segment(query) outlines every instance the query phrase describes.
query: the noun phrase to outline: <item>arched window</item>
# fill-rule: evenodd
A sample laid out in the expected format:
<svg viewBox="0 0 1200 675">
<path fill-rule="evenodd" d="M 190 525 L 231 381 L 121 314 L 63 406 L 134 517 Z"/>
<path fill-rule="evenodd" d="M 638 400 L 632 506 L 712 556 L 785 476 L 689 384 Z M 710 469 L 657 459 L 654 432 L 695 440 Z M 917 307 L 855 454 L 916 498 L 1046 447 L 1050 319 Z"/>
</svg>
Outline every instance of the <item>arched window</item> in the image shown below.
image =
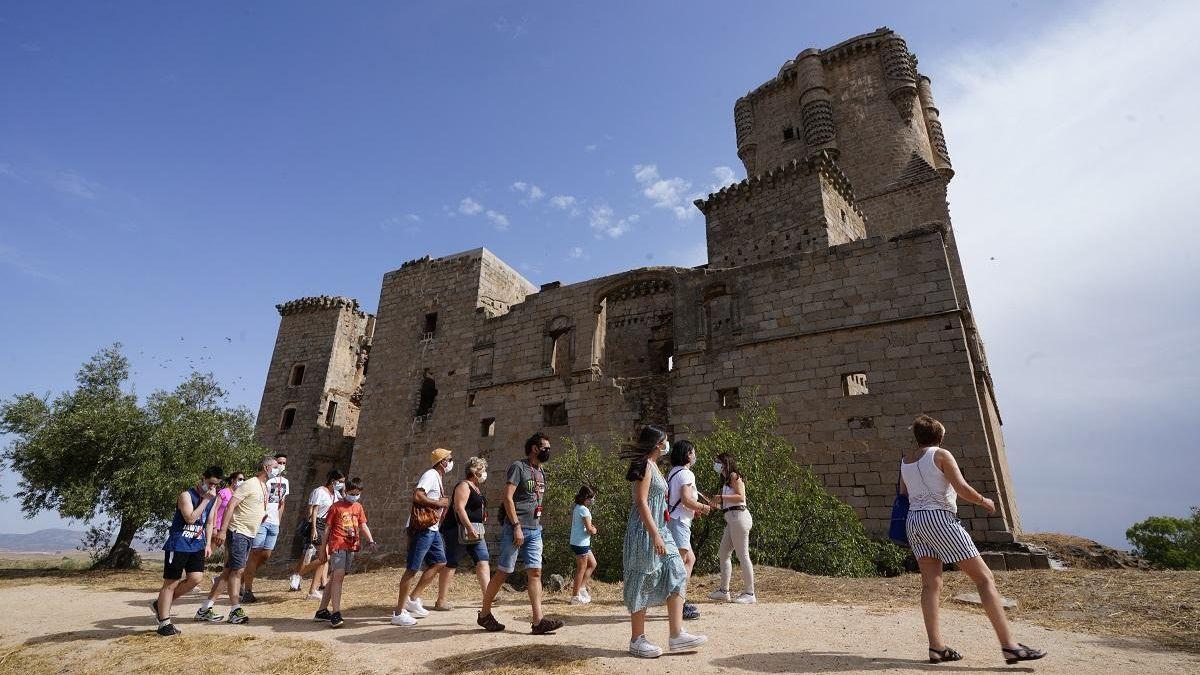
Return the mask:
<svg viewBox="0 0 1200 675">
<path fill-rule="evenodd" d="M 558 316 L 548 324 L 546 332 L 546 363 L 553 373 L 559 375 L 568 375 L 571 371 L 574 352 L 574 324 L 567 316 Z"/>
</svg>

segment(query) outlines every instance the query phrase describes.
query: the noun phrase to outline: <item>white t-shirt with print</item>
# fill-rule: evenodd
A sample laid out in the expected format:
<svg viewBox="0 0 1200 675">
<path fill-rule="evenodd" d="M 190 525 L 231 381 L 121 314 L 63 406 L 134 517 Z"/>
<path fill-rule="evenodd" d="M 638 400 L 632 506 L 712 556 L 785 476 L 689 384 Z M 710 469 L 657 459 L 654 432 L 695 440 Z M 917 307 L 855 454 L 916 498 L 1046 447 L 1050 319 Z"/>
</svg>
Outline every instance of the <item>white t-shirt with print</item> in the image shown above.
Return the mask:
<svg viewBox="0 0 1200 675">
<path fill-rule="evenodd" d="M 277 525 L 280 523 L 279 511 L 280 507 L 284 500 L 290 492 L 288 479 L 278 475 L 278 477 L 267 479 L 265 488 L 267 493 L 266 502 L 266 518 L 265 522 Z"/>
<path fill-rule="evenodd" d="M 695 491 L 696 479 L 694 473 L 686 467 L 672 467 L 668 472 L 669 479 L 668 484 L 668 508 L 672 507 L 670 513 L 670 518 L 681 522 L 686 525 L 690 525 L 695 515 L 694 510 L 684 505 L 681 500 L 683 495 L 683 486 L 691 485 Z"/>
<path fill-rule="evenodd" d="M 334 504 L 337 498 L 332 491 L 323 486 L 319 486 L 310 492 L 310 497 L 308 501 L 309 506 L 316 506 L 315 515 L 316 519 L 324 519 L 326 516 L 330 507 Z"/>
<path fill-rule="evenodd" d="M 420 478 L 417 484 L 417 489 L 424 490 L 428 498 L 432 500 L 438 500 L 442 498 L 442 476 L 440 472 L 432 468 L 425 471 Z M 440 523 L 435 523 L 430 529 L 435 531 L 439 530 Z"/>
</svg>

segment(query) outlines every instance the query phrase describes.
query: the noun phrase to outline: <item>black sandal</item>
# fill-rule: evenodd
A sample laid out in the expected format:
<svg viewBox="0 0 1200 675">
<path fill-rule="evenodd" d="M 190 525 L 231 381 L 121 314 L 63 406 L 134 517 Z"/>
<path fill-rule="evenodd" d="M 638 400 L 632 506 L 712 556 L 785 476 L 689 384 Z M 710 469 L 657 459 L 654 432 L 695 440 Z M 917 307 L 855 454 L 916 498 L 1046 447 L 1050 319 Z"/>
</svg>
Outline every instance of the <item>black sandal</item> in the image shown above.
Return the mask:
<svg viewBox="0 0 1200 675">
<path fill-rule="evenodd" d="M 954 649 L 947 646 L 947 647 L 941 650 L 937 650 L 931 647 L 928 650 L 930 654 L 929 662 L 935 664 L 943 662 L 958 661 L 964 657 Z"/>
<path fill-rule="evenodd" d="M 1046 652 L 1018 643 L 1018 648 L 1013 649 L 1002 647 L 1003 652 L 1006 664 L 1012 665 L 1021 661 L 1037 660 L 1046 656 Z"/>
</svg>

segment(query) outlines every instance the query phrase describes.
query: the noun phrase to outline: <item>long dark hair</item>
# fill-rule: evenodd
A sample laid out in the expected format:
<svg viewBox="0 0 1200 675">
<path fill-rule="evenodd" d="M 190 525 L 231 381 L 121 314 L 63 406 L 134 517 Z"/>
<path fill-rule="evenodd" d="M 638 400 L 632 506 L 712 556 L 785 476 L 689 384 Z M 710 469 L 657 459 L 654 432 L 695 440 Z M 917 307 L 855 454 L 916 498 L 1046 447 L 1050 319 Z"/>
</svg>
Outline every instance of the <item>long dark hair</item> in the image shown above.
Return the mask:
<svg viewBox="0 0 1200 675">
<path fill-rule="evenodd" d="M 595 498 L 596 494 L 595 489 L 587 485 L 582 485 L 575 498 L 575 503 L 578 505 L 582 505 L 589 499 Z"/>
<path fill-rule="evenodd" d="M 619 455 L 621 459 L 629 460 L 630 464 L 625 478 L 632 483 L 642 480 L 646 476 L 648 457 L 654 450 L 667 436 L 667 432 L 659 426 L 649 425 L 642 428 L 640 432 L 636 443 L 623 449 Z"/>
<path fill-rule="evenodd" d="M 730 453 L 723 452 L 717 455 L 716 460 L 722 464 L 724 468 L 722 479 L 722 486 L 732 485 L 732 479 L 734 475 L 740 475 L 737 466 L 736 458 Z"/>
<path fill-rule="evenodd" d="M 681 440 L 671 446 L 669 457 L 670 459 L 670 464 L 674 467 L 684 466 L 688 464 L 690 456 L 694 449 L 694 445 L 689 440 Z"/>
</svg>

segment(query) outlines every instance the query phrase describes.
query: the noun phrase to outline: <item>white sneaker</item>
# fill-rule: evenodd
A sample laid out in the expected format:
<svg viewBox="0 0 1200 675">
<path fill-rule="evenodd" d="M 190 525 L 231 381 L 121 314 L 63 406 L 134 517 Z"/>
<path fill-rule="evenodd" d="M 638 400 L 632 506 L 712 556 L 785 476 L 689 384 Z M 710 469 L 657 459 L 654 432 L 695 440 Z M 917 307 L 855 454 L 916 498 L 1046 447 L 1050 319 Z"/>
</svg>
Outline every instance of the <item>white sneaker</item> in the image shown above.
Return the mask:
<svg viewBox="0 0 1200 675">
<path fill-rule="evenodd" d="M 404 610 L 414 618 L 424 618 L 428 616 L 429 612 L 423 607 L 421 598 L 407 600 L 404 605 Z"/>
<path fill-rule="evenodd" d="M 411 616 L 407 610 L 402 610 L 399 614 L 393 613 L 391 619 L 391 624 L 394 625 L 404 627 L 411 627 L 416 625 L 417 621 Z"/>
<path fill-rule="evenodd" d="M 572 597 L 569 601 L 569 605 L 582 605 L 587 604 L 588 600 L 581 595 L 583 594 L 579 594 Z"/>
<path fill-rule="evenodd" d="M 693 635 L 686 632 L 682 632 L 677 636 L 669 639 L 669 649 L 673 652 L 693 649 L 707 643 L 707 637 L 702 635 Z"/>
<path fill-rule="evenodd" d="M 710 599 L 729 602 L 730 600 L 730 594 L 728 590 L 724 589 L 718 589 L 714 591 L 709 593 L 708 596 Z"/>
<path fill-rule="evenodd" d="M 302 582 L 302 577 L 298 574 L 293 573 L 290 577 L 289 587 L 291 591 L 298 591 Z"/>
<path fill-rule="evenodd" d="M 756 604 L 757 602 L 756 596 L 754 594 L 746 593 L 742 593 L 732 600 L 732 602 L 740 604 Z"/>
<path fill-rule="evenodd" d="M 323 596 L 322 592 L 315 590 L 308 594 L 307 598 L 311 600 L 321 600 Z"/>
<path fill-rule="evenodd" d="M 662 649 L 650 643 L 643 633 L 635 641 L 631 641 L 629 647 L 629 653 L 640 658 L 658 658 L 662 653 Z"/>
<path fill-rule="evenodd" d="M 583 587 L 580 591 L 580 596 L 584 598 L 588 602 L 592 600 L 589 589 L 587 587 Z"/>
</svg>

